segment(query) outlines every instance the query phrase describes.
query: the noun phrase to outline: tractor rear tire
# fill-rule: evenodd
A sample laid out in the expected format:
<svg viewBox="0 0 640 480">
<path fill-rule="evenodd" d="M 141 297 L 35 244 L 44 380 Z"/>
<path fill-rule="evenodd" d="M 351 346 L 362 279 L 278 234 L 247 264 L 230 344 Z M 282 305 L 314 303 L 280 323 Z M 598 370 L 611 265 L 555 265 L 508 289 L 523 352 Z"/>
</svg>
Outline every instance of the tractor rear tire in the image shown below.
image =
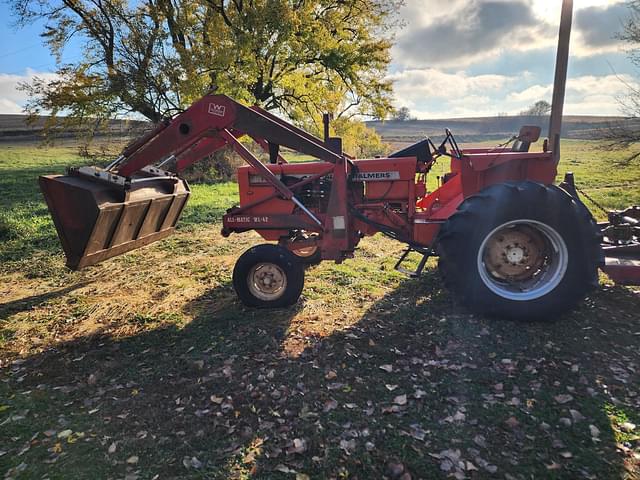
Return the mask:
<svg viewBox="0 0 640 480">
<path fill-rule="evenodd" d="M 528 182 L 493 185 L 466 199 L 441 229 L 437 239 L 437 249 L 440 256 L 439 267 L 444 283 L 465 306 L 475 313 L 499 317 L 529 320 L 550 320 L 571 309 L 598 283 L 598 266 L 602 263 L 601 236 L 599 229 L 586 207 L 559 187 Z"/>
<path fill-rule="evenodd" d="M 285 248 L 271 244 L 262 244 L 251 248 L 241 255 L 237 261 L 233 273 L 233 286 L 242 303 L 250 307 L 267 308 L 276 308 L 289 306 L 295 304 L 300 297 L 304 284 L 304 267 L 298 258 Z"/>
</svg>

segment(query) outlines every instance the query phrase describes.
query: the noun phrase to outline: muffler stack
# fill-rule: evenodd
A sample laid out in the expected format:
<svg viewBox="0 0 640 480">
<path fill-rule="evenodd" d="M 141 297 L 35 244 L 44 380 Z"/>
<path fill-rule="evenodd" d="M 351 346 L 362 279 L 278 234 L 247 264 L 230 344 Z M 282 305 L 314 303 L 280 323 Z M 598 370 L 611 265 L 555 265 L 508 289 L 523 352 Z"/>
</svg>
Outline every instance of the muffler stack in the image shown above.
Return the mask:
<svg viewBox="0 0 640 480">
<path fill-rule="evenodd" d="M 141 177 L 128 179 L 119 178 L 120 182 L 107 181 L 96 173 L 96 178 L 73 170 L 67 175 L 57 175 L 41 176 L 39 180 L 40 186 L 52 217 L 67 259 L 66 263 L 69 268 L 77 270 L 160 240 L 173 232 L 190 194 L 186 181 L 174 176 L 147 176 L 141 171 Z"/>
</svg>

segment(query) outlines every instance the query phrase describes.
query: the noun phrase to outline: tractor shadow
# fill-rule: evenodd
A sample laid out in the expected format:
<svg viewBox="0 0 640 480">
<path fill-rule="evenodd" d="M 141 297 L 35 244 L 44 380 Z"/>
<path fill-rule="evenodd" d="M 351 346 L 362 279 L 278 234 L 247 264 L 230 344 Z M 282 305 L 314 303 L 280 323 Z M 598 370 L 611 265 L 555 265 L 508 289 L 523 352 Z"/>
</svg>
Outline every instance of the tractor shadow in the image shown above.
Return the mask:
<svg viewBox="0 0 640 480">
<path fill-rule="evenodd" d="M 305 313 L 304 301 L 289 309 L 253 310 L 239 305 L 229 284 L 212 290 L 183 308 L 195 318 L 186 325 L 166 325 L 125 338 L 98 336 L 79 339 L 10 366 L 3 386 L 10 392 L 36 392 L 17 396 L 22 403 L 54 425 L 37 427 L 78 430 L 95 440 L 63 447 L 71 452 L 63 461 L 41 466 L 52 476 L 69 469 L 80 477 L 101 470 L 108 476 L 132 474 L 177 478 L 262 478 L 293 470 L 320 478 L 388 476 L 389 463 L 399 463 L 415 478 L 443 478 L 460 470 L 446 463 L 447 455 L 456 456 L 479 470 L 460 472 L 474 478 L 493 478 L 496 471 L 514 478 L 618 478 L 624 475 L 624 456 L 619 452 L 620 434 L 612 428 L 612 416 L 638 424 L 638 342 L 640 297 L 620 287 L 599 290 L 577 311 L 552 323 L 521 323 L 476 318 L 457 308 L 441 286 L 436 272 L 428 271 L 421 280 L 408 280 L 369 307 L 351 327 L 322 336 L 307 336 L 301 353 L 292 356 L 282 347 L 291 334 L 292 319 Z M 12 448 L 7 455 L 15 465 L 62 458 L 45 440 L 20 458 Z M 16 431 L 10 422 L 6 435 L 32 436 L 37 431 Z M 627 440 L 627 449 L 638 448 L 637 440 Z M 125 462 L 132 454 L 140 458 L 137 464 Z M 112 442 L 117 442 L 116 452 L 106 453 Z"/>
</svg>

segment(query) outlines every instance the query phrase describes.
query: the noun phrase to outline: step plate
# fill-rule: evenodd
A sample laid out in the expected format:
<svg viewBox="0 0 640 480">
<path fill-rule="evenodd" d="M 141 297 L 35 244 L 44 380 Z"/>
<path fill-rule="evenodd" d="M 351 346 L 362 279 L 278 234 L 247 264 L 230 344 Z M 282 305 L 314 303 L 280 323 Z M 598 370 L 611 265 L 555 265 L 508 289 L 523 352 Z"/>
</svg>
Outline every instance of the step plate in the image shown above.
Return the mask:
<svg viewBox="0 0 640 480">
<path fill-rule="evenodd" d="M 610 257 L 606 257 L 605 264 L 602 269 L 615 283 L 623 285 L 640 285 L 640 260 L 638 259 Z"/>
</svg>

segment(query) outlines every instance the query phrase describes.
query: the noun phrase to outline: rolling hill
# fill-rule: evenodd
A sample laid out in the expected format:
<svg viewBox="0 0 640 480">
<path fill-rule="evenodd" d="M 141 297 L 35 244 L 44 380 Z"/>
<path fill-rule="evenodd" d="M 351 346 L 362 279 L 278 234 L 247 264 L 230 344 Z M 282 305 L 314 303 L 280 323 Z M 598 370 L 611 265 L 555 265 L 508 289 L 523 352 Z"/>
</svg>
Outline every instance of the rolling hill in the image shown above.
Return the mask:
<svg viewBox="0 0 640 480">
<path fill-rule="evenodd" d="M 48 118 L 47 116 L 38 117 L 34 122 L 30 123 L 27 115 L 11 114 L 0 114 L 0 142 L 31 141 L 35 141 L 43 139 L 44 126 Z M 117 137 L 128 137 L 138 135 L 148 126 L 148 122 L 132 120 L 112 120 L 108 129 L 102 134 Z M 55 134 L 56 138 L 67 138 L 74 137 L 82 133 L 83 128 L 72 128 L 57 131 Z"/>
<path fill-rule="evenodd" d="M 386 142 L 400 145 L 414 142 L 427 136 L 438 138 L 443 135 L 445 128 L 450 128 L 460 142 L 479 142 L 489 140 L 507 139 L 519 131 L 521 125 L 539 125 L 545 137 L 548 126 L 548 117 L 538 116 L 500 116 L 498 117 L 482 117 L 424 120 L 392 121 L 371 121 L 366 124 L 377 131 Z M 640 128 L 640 119 L 627 119 L 623 117 L 591 116 L 564 116 L 563 137 L 570 139 L 601 139 L 612 126 L 620 124 Z M 44 126 L 48 117 L 40 117 L 33 123 L 27 123 L 27 115 L 16 115 L 2 114 L 0 118 L 0 142 L 35 141 L 42 139 Z M 126 137 L 137 136 L 149 126 L 148 122 L 131 120 L 112 120 L 106 133 L 112 137 Z M 76 128 L 56 132 L 57 137 L 66 138 L 76 136 L 83 129 Z"/>
<path fill-rule="evenodd" d="M 368 126 L 374 129 L 388 142 L 396 144 L 412 143 L 427 136 L 439 137 L 443 135 L 445 128 L 449 128 L 460 142 L 478 142 L 486 140 L 507 139 L 519 131 L 520 127 L 524 125 L 536 125 L 541 127 L 543 137 L 547 134 L 549 118 L 545 116 L 502 116 L 500 117 L 484 117 L 426 120 L 390 121 L 375 121 L 367 122 Z M 640 128 L 640 119 L 627 119 L 623 117 L 593 116 L 564 116 L 562 136 L 566 139 L 602 139 L 613 125 L 622 125 Z"/>
</svg>

